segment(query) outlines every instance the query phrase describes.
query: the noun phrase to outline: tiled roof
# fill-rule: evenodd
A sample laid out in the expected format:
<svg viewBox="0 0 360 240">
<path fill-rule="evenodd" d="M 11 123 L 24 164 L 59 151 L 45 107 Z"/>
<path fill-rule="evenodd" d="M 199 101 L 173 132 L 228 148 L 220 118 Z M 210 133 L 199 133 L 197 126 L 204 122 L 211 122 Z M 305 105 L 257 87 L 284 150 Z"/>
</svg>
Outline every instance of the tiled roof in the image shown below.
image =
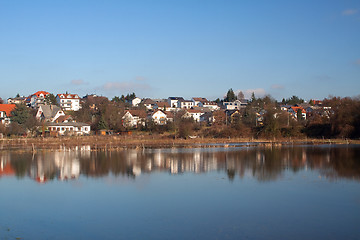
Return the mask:
<svg viewBox="0 0 360 240">
<path fill-rule="evenodd" d="M 146 115 L 147 117 L 146 111 L 142 110 L 129 110 L 125 111 L 128 112 L 133 116 L 138 116 L 140 118 L 146 118 Z"/>
<path fill-rule="evenodd" d="M 71 99 L 79 99 L 79 96 L 76 94 L 58 94 L 56 95 L 60 98 Z"/>
<path fill-rule="evenodd" d="M 167 102 L 158 102 L 156 103 L 158 107 L 159 108 L 163 108 L 165 105 L 166 108 L 170 107 L 170 104 Z"/>
<path fill-rule="evenodd" d="M 207 102 L 208 100 L 206 98 L 198 97 L 193 97 L 192 99 L 195 101 L 203 102 Z"/>
<path fill-rule="evenodd" d="M 0 111 L 1 111 L 5 112 L 7 117 L 10 117 L 11 116 L 11 112 L 15 109 L 16 105 L 14 104 L 0 104 Z"/>
<path fill-rule="evenodd" d="M 44 91 L 39 91 L 31 95 L 36 95 L 38 98 L 40 94 L 43 94 L 45 96 L 51 93 Z"/>
<path fill-rule="evenodd" d="M 58 111 L 62 111 L 61 108 L 55 105 L 46 105 L 40 104 L 39 107 L 41 107 L 43 114 L 45 118 L 46 119 L 50 119 L 56 116 L 56 115 Z"/>
</svg>

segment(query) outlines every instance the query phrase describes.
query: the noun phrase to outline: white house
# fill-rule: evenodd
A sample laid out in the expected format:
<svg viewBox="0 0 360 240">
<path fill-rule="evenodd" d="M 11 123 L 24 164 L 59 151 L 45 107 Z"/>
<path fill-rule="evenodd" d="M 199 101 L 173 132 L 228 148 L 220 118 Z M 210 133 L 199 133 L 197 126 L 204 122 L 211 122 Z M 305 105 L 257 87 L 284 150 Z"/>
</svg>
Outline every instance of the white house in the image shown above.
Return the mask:
<svg viewBox="0 0 360 240">
<path fill-rule="evenodd" d="M 194 102 L 190 100 L 180 100 L 176 103 L 178 104 L 178 108 L 189 109 L 194 107 Z"/>
<path fill-rule="evenodd" d="M 77 111 L 81 108 L 80 105 L 80 97 L 76 94 L 57 94 L 56 100 L 60 107 L 66 111 Z"/>
<path fill-rule="evenodd" d="M 50 122 L 54 122 L 61 116 L 65 116 L 65 114 L 60 107 L 59 107 L 55 105 L 48 105 L 40 104 L 36 115 L 36 119 L 37 119 L 40 121 Z"/>
<path fill-rule="evenodd" d="M 234 110 L 246 107 L 246 106 L 248 103 L 248 101 L 244 99 L 245 100 L 236 100 L 232 102 L 224 102 L 223 104 L 226 110 Z"/>
<path fill-rule="evenodd" d="M 176 107 L 171 107 L 171 105 L 167 102 L 156 102 L 153 109 L 161 110 L 166 111 L 172 111 L 176 110 Z"/>
<path fill-rule="evenodd" d="M 155 124 L 159 125 L 163 125 L 167 123 L 168 119 L 166 113 L 160 110 L 157 110 L 157 111 L 153 113 L 150 117 Z"/>
<path fill-rule="evenodd" d="M 138 106 L 141 102 L 142 100 L 140 98 L 136 97 L 135 98 L 131 100 L 132 107 L 133 106 Z"/>
<path fill-rule="evenodd" d="M 155 101 L 152 100 L 152 99 L 146 98 L 148 99 L 145 99 L 142 101 L 145 107 L 149 110 L 150 110 L 154 109 L 155 103 L 156 105 Z"/>
<path fill-rule="evenodd" d="M 213 111 L 218 110 L 221 108 L 216 104 L 218 103 L 210 101 L 204 101 L 206 102 L 202 102 L 200 103 L 201 107 L 207 108 Z"/>
<path fill-rule="evenodd" d="M 14 104 L 0 104 L 0 123 L 6 125 L 4 126 L 8 126 L 9 125 L 11 121 L 10 116 L 11 118 L 11 112 L 15 109 L 16 105 Z"/>
<path fill-rule="evenodd" d="M 124 127 L 137 127 L 140 125 L 145 125 L 146 113 L 145 111 L 141 110 L 127 110 L 122 118 L 122 123 Z"/>
<path fill-rule="evenodd" d="M 182 116 L 185 117 L 191 117 L 193 118 L 195 122 L 200 122 L 200 119 L 201 115 L 205 114 L 202 111 L 193 109 L 188 109 L 187 111 L 186 109 L 186 113 Z"/>
<path fill-rule="evenodd" d="M 67 134 L 72 135 L 86 135 L 90 134 L 91 130 L 91 128 L 90 124 L 75 122 L 68 122 L 64 123 L 48 123 L 48 128 L 50 132 L 54 134 L 55 133 L 59 135 L 63 135 Z"/>
<path fill-rule="evenodd" d="M 202 107 L 203 102 L 207 102 L 208 100 L 206 98 L 198 97 L 193 97 L 192 100 L 194 102 L 194 106 L 197 106 Z"/>
<path fill-rule="evenodd" d="M 169 97 L 168 100 L 167 100 L 170 106 L 170 107 L 177 108 L 178 106 L 178 101 L 183 100 L 185 100 L 181 97 Z"/>
</svg>

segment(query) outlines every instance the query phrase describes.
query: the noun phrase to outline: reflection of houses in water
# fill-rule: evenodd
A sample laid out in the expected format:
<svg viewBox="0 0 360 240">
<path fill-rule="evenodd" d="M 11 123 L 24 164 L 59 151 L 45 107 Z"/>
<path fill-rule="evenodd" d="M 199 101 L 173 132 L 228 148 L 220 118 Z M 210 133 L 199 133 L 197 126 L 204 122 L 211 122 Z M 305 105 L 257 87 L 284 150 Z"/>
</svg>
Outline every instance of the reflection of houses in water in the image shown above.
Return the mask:
<svg viewBox="0 0 360 240">
<path fill-rule="evenodd" d="M 80 173 L 80 168 L 79 155 L 77 151 L 71 151 L 69 152 L 55 152 L 54 155 L 54 160 L 58 173 L 58 177 L 60 180 L 75 179 L 79 177 Z"/>
<path fill-rule="evenodd" d="M 15 174 L 15 172 L 12 166 L 11 167 L 10 158 L 10 153 L 6 153 L 0 156 L 0 177 L 5 176 L 10 176 Z"/>
<path fill-rule="evenodd" d="M 205 149 L 136 149 L 108 152 L 90 152 L 87 147 L 80 147 L 76 150 L 63 149 L 53 152 L 40 152 L 34 155 L 30 154 L 15 154 L 13 160 L 11 153 L 0 153 L 0 176 L 16 174 L 21 177 L 27 175 L 39 182 L 44 182 L 54 179 L 64 180 L 69 179 L 77 179 L 82 174 L 87 176 L 98 177 L 106 176 L 110 174 L 134 177 L 150 172 L 167 172 L 171 174 L 180 174 L 186 172 L 200 173 L 212 171 L 225 172 L 229 178 L 249 176 L 261 181 L 272 181 L 281 177 L 284 171 L 294 171 L 318 169 L 321 175 L 333 178 L 340 176 L 360 179 L 360 174 L 357 170 L 360 164 L 358 160 L 359 150 L 332 148 L 306 148 L 298 147 L 266 148 L 244 148 L 235 150 Z"/>
</svg>

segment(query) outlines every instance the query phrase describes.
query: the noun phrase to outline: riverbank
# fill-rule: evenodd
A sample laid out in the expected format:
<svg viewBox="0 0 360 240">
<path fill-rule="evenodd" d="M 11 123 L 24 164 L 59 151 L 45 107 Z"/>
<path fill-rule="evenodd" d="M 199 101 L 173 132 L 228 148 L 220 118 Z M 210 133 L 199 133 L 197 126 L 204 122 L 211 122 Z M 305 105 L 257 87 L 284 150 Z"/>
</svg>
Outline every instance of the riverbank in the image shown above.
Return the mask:
<svg viewBox="0 0 360 240">
<path fill-rule="evenodd" d="M 90 150 L 97 151 L 101 151 L 116 150 L 126 148 L 157 148 L 180 147 L 190 148 L 199 147 L 223 147 L 246 146 L 279 146 L 283 145 L 318 144 L 360 144 L 360 140 L 336 139 L 310 139 L 306 138 L 298 139 L 285 138 L 277 139 L 262 139 L 240 138 L 205 138 L 183 139 L 172 139 L 165 136 L 157 135 L 158 136 L 151 135 L 147 136 L 88 136 L 49 138 L 8 138 L 0 139 L 0 151 L 12 150 L 25 151 L 52 150 L 60 149 L 83 148 L 85 147 Z"/>
</svg>

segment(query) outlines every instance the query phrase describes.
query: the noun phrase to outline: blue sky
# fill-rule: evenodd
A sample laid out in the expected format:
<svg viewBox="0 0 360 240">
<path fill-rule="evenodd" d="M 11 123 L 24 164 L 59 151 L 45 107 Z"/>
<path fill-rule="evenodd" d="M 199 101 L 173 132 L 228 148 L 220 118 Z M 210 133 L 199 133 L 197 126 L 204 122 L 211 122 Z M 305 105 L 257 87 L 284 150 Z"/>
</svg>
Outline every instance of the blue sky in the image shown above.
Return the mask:
<svg viewBox="0 0 360 240">
<path fill-rule="evenodd" d="M 141 97 L 164 98 L 170 96 L 222 98 L 229 88 L 250 94 L 253 90 L 258 97 L 268 93 L 278 100 L 295 95 L 307 99 L 320 99 L 330 96 L 359 96 L 360 90 L 360 1 L 337 0 L 297 1 L 184 0 L 180 1 L 135 0 L 123 1 L 59 0 L 45 1 L 0 0 L 0 97 L 4 99 L 20 94 L 27 96 L 41 89 L 55 94 L 67 91 L 81 95 L 93 93 L 110 97 L 134 92 Z"/>
</svg>

